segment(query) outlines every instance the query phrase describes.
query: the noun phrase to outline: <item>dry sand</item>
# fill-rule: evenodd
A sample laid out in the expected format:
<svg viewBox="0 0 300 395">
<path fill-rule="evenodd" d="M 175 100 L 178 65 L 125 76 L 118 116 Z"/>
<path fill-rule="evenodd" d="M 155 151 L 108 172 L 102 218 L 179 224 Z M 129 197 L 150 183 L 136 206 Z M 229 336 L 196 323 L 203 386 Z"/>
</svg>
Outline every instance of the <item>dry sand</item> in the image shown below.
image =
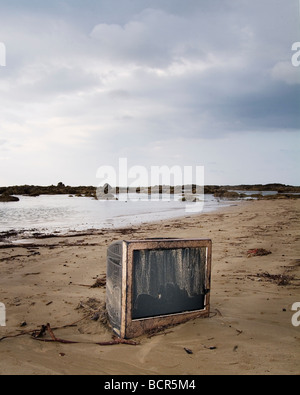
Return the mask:
<svg viewBox="0 0 300 395">
<path fill-rule="evenodd" d="M 26 248 L 22 246 L 0 249 L 0 301 L 7 307 L 7 327 L 0 329 L 0 337 L 18 333 L 22 330 L 32 331 L 47 323 L 56 328 L 82 319 L 88 311 L 79 305 L 86 306 L 91 298 L 105 302 L 105 288 L 90 288 L 106 271 L 106 248 L 114 240 L 153 237 L 211 238 L 213 242 L 213 269 L 211 303 L 211 318 L 199 319 L 170 329 L 151 338 L 144 336 L 138 339 L 140 346 L 127 345 L 99 346 L 92 344 L 74 344 L 44 343 L 33 340 L 29 335 L 6 339 L 0 342 L 0 374 L 126 374 L 184 375 L 190 374 L 300 374 L 300 327 L 294 327 L 291 322 L 293 314 L 291 310 L 293 303 L 300 302 L 299 284 L 300 270 L 299 201 L 277 200 L 244 202 L 214 213 L 146 225 L 132 230 L 107 231 L 96 235 L 36 240 Z M 55 331 L 55 335 L 64 339 L 90 343 L 111 340 L 112 334 L 103 324 L 91 320 L 90 315 L 75 326 Z M 262 248 L 272 251 L 271 255 L 247 258 L 247 251 L 255 248 Z M 268 278 L 264 273 L 289 276 L 293 278 L 287 285 L 279 285 L 275 278 Z M 20 324 L 25 321 L 28 325 L 21 329 Z M 187 354 L 184 348 L 192 350 L 193 354 Z"/>
</svg>

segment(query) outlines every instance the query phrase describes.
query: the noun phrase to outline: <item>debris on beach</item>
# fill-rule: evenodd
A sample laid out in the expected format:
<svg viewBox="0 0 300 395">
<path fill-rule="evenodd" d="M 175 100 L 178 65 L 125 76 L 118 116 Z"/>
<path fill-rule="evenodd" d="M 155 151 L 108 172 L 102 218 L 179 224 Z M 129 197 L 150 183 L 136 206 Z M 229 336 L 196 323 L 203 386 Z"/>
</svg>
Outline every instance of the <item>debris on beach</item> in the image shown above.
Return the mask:
<svg viewBox="0 0 300 395">
<path fill-rule="evenodd" d="M 59 338 L 54 334 L 54 330 L 67 328 L 76 326 L 77 323 L 86 318 L 84 318 L 71 324 L 66 325 L 59 327 L 53 328 L 48 322 L 46 325 L 42 325 L 37 329 L 29 331 L 23 331 L 14 335 L 8 335 L 0 338 L 0 342 L 7 339 L 17 338 L 18 337 L 28 335 L 34 340 L 42 342 L 51 343 L 51 342 L 71 345 L 74 344 L 89 344 L 101 346 L 110 346 L 122 344 L 136 346 L 140 344 L 139 342 L 122 339 L 113 336 L 111 341 L 106 341 L 97 342 L 85 341 L 80 341 L 68 340 Z"/>
<path fill-rule="evenodd" d="M 261 248 L 257 249 L 252 249 L 248 250 L 247 255 L 249 259 L 251 257 L 264 256 L 272 254 L 272 252 L 264 249 L 260 249 Z"/>
<path fill-rule="evenodd" d="M 42 324 L 41 329 L 36 330 L 31 333 L 31 338 L 42 342 L 54 342 L 64 344 L 92 344 L 102 346 L 109 346 L 121 344 L 131 345 L 135 346 L 140 344 L 134 341 L 131 341 L 114 337 L 111 341 L 97 342 L 88 342 L 68 340 L 57 338 L 53 331 L 55 329 L 51 328 L 51 327 L 49 323 L 47 325 L 43 325 Z M 47 333 L 47 331 L 50 336 L 50 338 L 44 338 Z"/>
<path fill-rule="evenodd" d="M 106 287 L 106 283 L 107 279 L 106 280 L 106 275 L 102 276 L 104 277 L 98 278 L 97 278 L 96 282 L 90 287 L 92 288 L 99 288 Z"/>
<path fill-rule="evenodd" d="M 289 276 L 284 274 L 273 275 L 267 272 L 264 273 L 260 273 L 255 276 L 259 278 L 259 279 L 263 279 L 267 281 L 275 283 L 279 286 L 285 286 L 290 285 L 291 281 L 295 278 L 293 276 Z"/>
<path fill-rule="evenodd" d="M 77 309 L 83 309 L 84 313 L 90 316 L 91 320 L 99 322 L 105 326 L 108 326 L 108 316 L 105 302 L 100 301 L 94 298 L 90 298 L 86 301 L 81 301 L 78 306 Z"/>
<path fill-rule="evenodd" d="M 203 344 L 203 347 L 208 350 L 217 350 L 217 347 L 215 346 L 207 346 Z"/>
</svg>

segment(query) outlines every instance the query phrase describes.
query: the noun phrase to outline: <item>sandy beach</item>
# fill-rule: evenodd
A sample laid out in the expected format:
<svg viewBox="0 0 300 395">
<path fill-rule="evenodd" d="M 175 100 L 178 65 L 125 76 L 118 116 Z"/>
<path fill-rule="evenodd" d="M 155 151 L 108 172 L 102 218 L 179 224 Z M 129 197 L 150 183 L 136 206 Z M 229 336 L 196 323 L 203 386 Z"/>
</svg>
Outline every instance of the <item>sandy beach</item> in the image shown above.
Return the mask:
<svg viewBox="0 0 300 395">
<path fill-rule="evenodd" d="M 0 343 L 0 374 L 71 375 L 90 374 L 111 375 L 153 374 L 157 375 L 250 374 L 300 374 L 300 327 L 292 326 L 292 305 L 300 300 L 299 286 L 300 272 L 299 200 L 284 200 L 239 202 L 236 206 L 224 208 L 217 212 L 145 225 L 131 229 L 110 230 L 71 237 L 60 237 L 32 240 L 29 245 L 20 244 L 0 248 L 0 301 L 6 305 L 7 327 L 0 327 L 0 338 L 26 332 L 22 336 L 3 339 Z M 211 316 L 207 319 L 198 319 L 153 335 L 136 339 L 138 345 L 120 345 L 101 346 L 94 343 L 112 341 L 112 333 L 102 322 L 91 319 L 105 302 L 105 287 L 90 288 L 96 281 L 103 278 L 106 272 L 106 250 L 112 241 L 126 239 L 142 239 L 147 237 L 211 238 L 213 242 Z M 48 323 L 55 329 L 55 336 L 78 344 L 47 343 L 34 340 L 29 334 Z M 264 249 L 272 253 L 265 256 L 249 256 L 248 250 Z M 193 351 L 189 355 L 184 348 Z"/>
</svg>

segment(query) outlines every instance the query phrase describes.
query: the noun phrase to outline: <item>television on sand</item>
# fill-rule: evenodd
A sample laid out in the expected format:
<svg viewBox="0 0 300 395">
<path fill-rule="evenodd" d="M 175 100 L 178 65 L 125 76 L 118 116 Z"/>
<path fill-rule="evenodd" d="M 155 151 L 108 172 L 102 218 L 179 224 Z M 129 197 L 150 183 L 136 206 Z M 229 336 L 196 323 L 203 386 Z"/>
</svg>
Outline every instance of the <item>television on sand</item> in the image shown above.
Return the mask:
<svg viewBox="0 0 300 395">
<path fill-rule="evenodd" d="M 211 259 L 212 255 L 212 241 L 208 239 L 152 239 L 114 242 L 108 249 L 107 260 L 107 292 L 106 301 L 109 320 L 113 330 L 120 338 L 128 339 L 133 338 L 157 329 L 176 325 L 200 317 L 208 317 L 210 312 Z"/>
</svg>

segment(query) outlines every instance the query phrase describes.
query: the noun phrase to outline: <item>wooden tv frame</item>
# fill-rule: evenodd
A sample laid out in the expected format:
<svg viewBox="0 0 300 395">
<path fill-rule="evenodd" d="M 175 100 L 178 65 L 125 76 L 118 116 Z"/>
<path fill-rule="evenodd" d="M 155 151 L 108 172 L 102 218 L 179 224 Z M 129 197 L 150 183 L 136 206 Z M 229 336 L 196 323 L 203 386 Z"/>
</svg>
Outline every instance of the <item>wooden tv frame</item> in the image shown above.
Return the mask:
<svg viewBox="0 0 300 395">
<path fill-rule="evenodd" d="M 167 327 L 186 322 L 192 319 L 209 317 L 210 311 L 211 264 L 212 256 L 212 241 L 209 239 L 160 239 L 136 240 L 118 242 L 122 244 L 122 267 L 121 300 L 121 316 L 120 329 L 115 331 L 120 338 L 129 339 L 137 337 L 156 329 Z M 133 297 L 132 299 L 133 287 L 134 251 L 145 250 L 165 250 L 184 249 L 187 248 L 206 248 L 205 279 L 205 296 L 204 309 L 195 311 L 191 311 L 139 319 L 132 319 L 133 305 Z"/>
</svg>

